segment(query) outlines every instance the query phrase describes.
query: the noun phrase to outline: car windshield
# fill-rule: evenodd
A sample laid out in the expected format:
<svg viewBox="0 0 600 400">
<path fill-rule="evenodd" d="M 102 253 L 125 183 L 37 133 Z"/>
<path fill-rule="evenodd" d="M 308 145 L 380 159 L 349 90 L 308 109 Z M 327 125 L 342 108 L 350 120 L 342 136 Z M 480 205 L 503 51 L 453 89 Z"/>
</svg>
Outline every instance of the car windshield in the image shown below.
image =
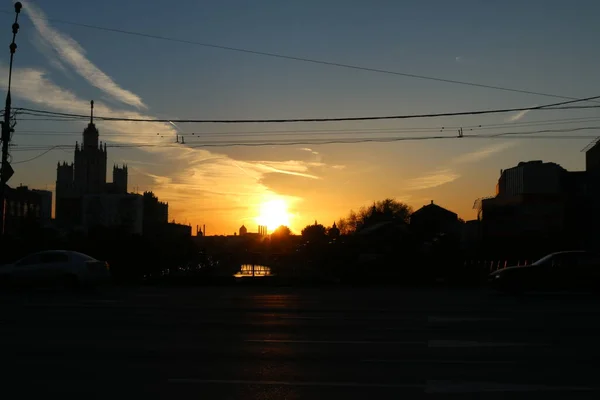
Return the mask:
<svg viewBox="0 0 600 400">
<path fill-rule="evenodd" d="M 71 253 L 84 261 L 97 261 L 96 259 L 83 253 L 75 252 L 73 252 Z"/>
<path fill-rule="evenodd" d="M 532 265 L 544 265 L 551 261 L 551 260 L 553 256 L 552 254 L 549 254 L 534 262 Z"/>
</svg>

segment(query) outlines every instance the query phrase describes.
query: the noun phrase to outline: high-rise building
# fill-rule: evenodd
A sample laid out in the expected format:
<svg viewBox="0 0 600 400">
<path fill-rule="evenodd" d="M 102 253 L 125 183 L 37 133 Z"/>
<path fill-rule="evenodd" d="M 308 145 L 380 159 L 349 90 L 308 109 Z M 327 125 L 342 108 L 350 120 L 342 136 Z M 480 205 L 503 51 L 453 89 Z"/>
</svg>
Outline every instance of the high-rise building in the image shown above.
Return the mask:
<svg viewBox="0 0 600 400">
<path fill-rule="evenodd" d="M 57 167 L 55 219 L 66 226 L 75 226 L 83 223 L 83 197 L 90 195 L 119 194 L 127 194 L 127 185 L 128 175 L 127 166 L 113 166 L 113 183 L 106 183 L 107 167 L 107 154 L 106 145 L 99 141 L 99 131 L 94 123 L 94 102 L 91 101 L 90 121 L 83 132 L 83 139 L 81 146 L 77 141 L 75 145 L 74 163 L 59 163 Z"/>
</svg>

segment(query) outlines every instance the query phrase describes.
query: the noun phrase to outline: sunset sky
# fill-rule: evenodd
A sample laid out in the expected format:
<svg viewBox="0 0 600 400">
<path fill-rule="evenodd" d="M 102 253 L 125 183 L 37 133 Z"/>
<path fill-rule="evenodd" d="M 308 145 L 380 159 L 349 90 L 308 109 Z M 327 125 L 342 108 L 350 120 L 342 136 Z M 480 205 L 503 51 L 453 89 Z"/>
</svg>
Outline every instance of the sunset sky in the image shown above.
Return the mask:
<svg viewBox="0 0 600 400">
<path fill-rule="evenodd" d="M 371 116 L 449 112 L 535 106 L 558 102 L 562 99 L 317 64 L 110 32 L 66 24 L 53 19 L 296 57 L 579 98 L 600 95 L 598 1 L 396 1 L 306 0 L 302 1 L 182 0 L 175 2 L 143 0 L 42 0 L 23 2 L 13 76 L 13 106 L 73 113 L 89 113 L 89 101 L 94 98 L 96 115 L 182 119 L 256 119 Z M 328 225 L 351 210 L 390 196 L 418 208 L 432 200 L 468 219 L 474 218 L 473 200 L 493 194 L 500 171 L 524 160 L 554 161 L 571 170 L 584 169 L 584 148 L 598 133 L 600 110 L 580 110 L 540 111 L 445 118 L 356 122 L 273 124 L 180 124 L 97 122 L 101 140 L 110 144 L 127 143 L 145 146 L 108 149 L 109 181 L 113 163 L 129 164 L 129 191 L 153 190 L 161 200 L 169 202 L 170 219 L 194 225 L 206 224 L 207 234 L 233 234 L 243 223 L 254 232 L 259 221 L 274 226 L 285 221 L 295 233 L 316 220 Z M 14 175 L 9 184 L 54 189 L 57 161 L 73 161 L 73 149 L 56 149 L 21 165 L 53 145 L 73 145 L 79 140 L 87 122 L 28 121 L 25 115 L 18 117 L 12 152 Z M 191 147 L 194 143 L 296 140 L 434 136 L 455 136 L 462 125 L 465 134 L 490 134 L 586 128 L 582 131 L 541 133 L 537 136 L 574 135 L 572 139 L 474 138 L 343 144 L 242 147 Z M 0 2 L 0 37 L 6 45 L 0 54 L 0 87 L 4 99 L 7 80 L 11 26 L 14 16 L 12 1 Z M 175 145 L 176 134 L 185 135 L 185 145 Z"/>
</svg>

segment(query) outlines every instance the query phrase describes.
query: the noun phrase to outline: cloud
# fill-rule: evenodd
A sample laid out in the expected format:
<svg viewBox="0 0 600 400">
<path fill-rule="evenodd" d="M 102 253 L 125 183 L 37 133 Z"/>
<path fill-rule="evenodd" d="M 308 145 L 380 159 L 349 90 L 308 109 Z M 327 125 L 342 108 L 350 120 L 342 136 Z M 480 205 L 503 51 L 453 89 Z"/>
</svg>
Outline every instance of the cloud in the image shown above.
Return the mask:
<svg viewBox="0 0 600 400">
<path fill-rule="evenodd" d="M 314 172 L 328 166 L 318 160 L 312 162 L 295 160 L 279 161 L 246 161 L 236 160 L 226 155 L 204 149 L 174 144 L 178 127 L 172 123 L 129 122 L 125 121 L 98 121 L 97 125 L 102 141 L 145 146 L 140 149 L 152 154 L 152 163 L 138 162 L 132 168 L 136 174 L 134 183 L 141 190 L 152 190 L 164 201 L 168 201 L 170 218 L 185 218 L 196 223 L 206 223 L 208 229 L 215 233 L 223 232 L 231 221 L 254 218 L 259 204 L 272 199 L 284 199 L 293 215 L 295 205 L 303 200 L 300 196 L 278 194 L 263 178 L 278 176 L 315 182 L 321 178 Z M 84 49 L 70 37 L 49 26 L 44 13 L 28 2 L 25 8 L 31 17 L 39 35 L 38 50 L 59 68 L 67 73 L 74 71 L 107 95 L 108 103 L 101 100 L 95 102 L 95 112 L 99 115 L 128 118 L 151 119 L 157 116 L 150 113 L 126 110 L 118 106 L 111 106 L 112 98 L 141 109 L 146 107 L 139 96 L 118 86 L 113 80 L 86 58 Z M 46 71 L 39 68 L 14 68 L 13 73 L 13 99 L 25 100 L 45 109 L 87 115 L 89 111 L 89 101 L 80 97 L 73 91 L 62 87 L 51 81 Z M 0 93 L 7 83 L 7 67 L 0 62 Z M 214 217 L 203 210 L 217 210 L 231 213 L 227 216 Z M 102 136 L 104 132 L 116 133 L 121 135 Z M 87 121 L 81 121 L 82 130 Z M 319 153 L 308 148 L 313 155 Z M 114 156 L 115 152 L 109 151 L 109 155 Z M 122 154 L 128 159 L 131 154 Z M 337 169 L 344 166 L 332 166 Z"/>
<path fill-rule="evenodd" d="M 450 169 L 442 169 L 427 174 L 420 177 L 413 178 L 408 180 L 405 187 L 408 190 L 420 190 L 432 188 L 440 186 L 454 181 L 460 177 L 460 175 L 454 171 Z"/>
<path fill-rule="evenodd" d="M 43 40 L 40 35 L 34 35 L 32 42 L 35 48 L 47 58 L 52 66 L 57 69 L 69 76 L 67 69 L 57 56 L 53 48 L 49 45 L 47 41 Z"/>
<path fill-rule="evenodd" d="M 309 152 L 315 155 L 319 155 L 319 152 L 316 151 L 310 148 L 301 148 L 298 150 Z"/>
<path fill-rule="evenodd" d="M 457 180 L 461 175 L 450 166 L 438 170 L 407 181 L 406 186 L 406 190 L 422 190 L 437 187 Z M 505 150 L 515 145 L 515 142 L 504 142 L 481 148 L 475 151 L 463 154 L 451 160 L 450 165 L 456 165 L 479 162 L 495 154 Z"/>
<path fill-rule="evenodd" d="M 101 139 L 109 142 L 150 145 L 141 149 L 153 154 L 153 163 L 137 162 L 135 170 L 142 176 L 136 178 L 136 186 L 145 178 L 151 187 L 140 187 L 140 190 L 153 190 L 164 201 L 169 201 L 170 218 L 185 216 L 188 220 L 206 223 L 212 231 L 223 232 L 223 219 L 233 221 L 242 217 L 252 219 L 258 205 L 271 198 L 284 198 L 291 210 L 302 198 L 280 195 L 261 181 L 266 174 L 284 174 L 306 179 L 320 179 L 310 170 L 326 166 L 322 163 L 293 160 L 283 161 L 241 161 L 204 149 L 173 145 L 177 132 L 171 124 L 116 121 L 102 121 L 97 124 Z M 13 105 L 16 99 L 26 100 L 47 109 L 82 114 L 89 113 L 89 102 L 50 81 L 45 71 L 34 68 L 14 68 L 13 73 Z M 142 113 L 114 108 L 96 101 L 95 108 L 99 115 L 138 118 L 154 118 Z M 215 221 L 201 210 L 225 207 L 231 214 L 247 210 L 245 215 L 234 214 L 227 218 L 221 216 Z M 149 172 L 161 165 L 178 165 L 175 173 Z M 0 64 L 0 91 L 6 86 L 8 73 L 6 66 Z M 106 131 L 122 134 L 114 136 L 101 136 Z M 167 138 L 155 135 L 158 130 Z M 126 161 L 133 164 L 132 160 Z"/>
<path fill-rule="evenodd" d="M 485 147 L 479 149 L 472 152 L 466 153 L 459 156 L 453 159 L 452 162 L 456 164 L 472 163 L 479 162 L 493 155 L 508 149 L 514 146 L 517 142 L 506 142 L 502 143 L 499 143 Z"/>
<path fill-rule="evenodd" d="M 71 66 L 75 71 L 92 85 L 119 101 L 137 108 L 147 108 L 139 96 L 127 90 L 122 88 L 116 83 L 106 74 L 93 64 L 86 56 L 85 50 L 73 39 L 67 35 L 59 32 L 48 24 L 45 13 L 32 3 L 28 1 L 24 9 L 31 18 L 32 22 L 40 36 L 40 39 L 51 47 L 56 53 L 61 61 Z M 44 54 L 49 55 L 47 50 Z"/>
<path fill-rule="evenodd" d="M 523 118 L 523 117 L 532 110 L 524 110 L 516 113 L 509 117 L 506 121 L 509 122 L 515 122 Z"/>
</svg>

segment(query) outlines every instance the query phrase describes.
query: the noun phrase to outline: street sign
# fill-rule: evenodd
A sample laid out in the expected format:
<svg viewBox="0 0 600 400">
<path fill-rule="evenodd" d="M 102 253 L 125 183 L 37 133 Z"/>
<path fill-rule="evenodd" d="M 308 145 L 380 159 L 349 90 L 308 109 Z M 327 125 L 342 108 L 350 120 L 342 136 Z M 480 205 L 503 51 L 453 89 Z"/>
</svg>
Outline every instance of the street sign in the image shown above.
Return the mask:
<svg viewBox="0 0 600 400">
<path fill-rule="evenodd" d="M 0 182 L 5 183 L 7 183 L 9 179 L 13 176 L 14 172 L 9 162 L 6 162 L 2 167 L 0 179 Z"/>
</svg>

